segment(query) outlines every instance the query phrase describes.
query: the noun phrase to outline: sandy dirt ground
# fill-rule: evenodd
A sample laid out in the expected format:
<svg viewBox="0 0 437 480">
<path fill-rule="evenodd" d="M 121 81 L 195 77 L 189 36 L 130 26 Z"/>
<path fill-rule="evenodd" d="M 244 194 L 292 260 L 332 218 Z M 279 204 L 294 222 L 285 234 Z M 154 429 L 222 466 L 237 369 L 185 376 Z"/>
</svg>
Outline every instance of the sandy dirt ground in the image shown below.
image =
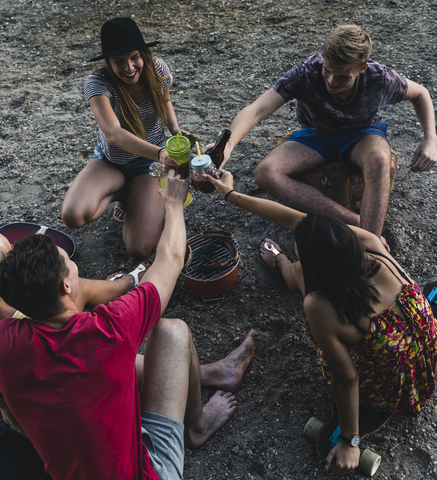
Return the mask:
<svg viewBox="0 0 437 480">
<path fill-rule="evenodd" d="M 86 60 L 100 52 L 100 28 L 103 22 L 115 16 L 133 16 L 148 41 L 162 40 L 154 53 L 168 63 L 175 79 L 170 90 L 180 126 L 195 134 L 203 146 L 213 140 L 241 109 L 273 85 L 276 80 L 295 63 L 320 51 L 324 39 L 338 24 L 355 23 L 369 31 L 375 44 L 372 58 L 393 67 L 403 75 L 426 86 L 437 99 L 437 3 L 433 0 L 250 0 L 128 0 L 3 0 L 0 4 L 0 102 L 0 224 L 27 221 L 55 227 L 71 235 L 77 246 L 76 260 L 83 277 L 102 278 L 116 266 L 135 267 L 135 261 L 127 256 L 121 236 L 121 225 L 113 220 L 110 211 L 95 223 L 78 230 L 66 229 L 61 220 L 61 204 L 71 182 L 91 157 L 96 141 L 97 127 L 83 94 L 83 82 L 95 67 Z M 328 477 L 312 443 L 301 434 L 310 415 L 328 420 L 332 393 L 323 381 L 313 348 L 307 336 L 301 298 L 288 292 L 286 286 L 257 261 L 258 242 L 267 235 L 278 241 L 291 259 L 293 241 L 289 232 L 223 202 L 217 194 L 205 195 L 195 191 L 193 204 L 185 210 L 188 238 L 209 228 L 224 228 L 234 232 L 243 258 L 235 291 L 219 303 L 203 303 L 187 293 L 182 277 L 179 281 L 165 316 L 183 318 L 190 326 L 202 363 L 214 361 L 239 344 L 252 326 L 257 331 L 255 355 L 237 395 L 239 406 L 231 421 L 200 450 L 186 452 L 185 478 L 195 480 L 251 479 L 302 480 Z M 389 123 L 391 141 L 398 154 L 399 164 L 384 231 L 396 257 L 421 287 L 436 279 L 436 170 L 416 175 L 407 168 L 423 134 L 410 103 L 384 108 L 383 119 Z M 410 479 L 437 478 L 437 404 L 435 398 L 417 419 L 396 417 L 382 430 L 363 443 L 382 455 L 382 464 L 374 479 Z M 258 125 L 235 149 L 228 167 L 234 174 L 236 188 L 245 193 L 268 198 L 253 182 L 253 169 L 287 131 L 298 127 L 292 102 Z M 357 471 L 346 478 L 364 478 Z M 205 390 L 205 400 L 213 393 Z"/>
</svg>

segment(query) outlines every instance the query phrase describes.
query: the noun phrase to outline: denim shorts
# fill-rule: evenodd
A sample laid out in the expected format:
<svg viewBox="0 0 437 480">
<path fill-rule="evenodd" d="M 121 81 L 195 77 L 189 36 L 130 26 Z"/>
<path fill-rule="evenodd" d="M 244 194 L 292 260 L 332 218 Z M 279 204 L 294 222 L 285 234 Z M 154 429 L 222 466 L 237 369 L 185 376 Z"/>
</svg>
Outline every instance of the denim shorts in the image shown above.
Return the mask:
<svg viewBox="0 0 437 480">
<path fill-rule="evenodd" d="M 184 425 L 180 422 L 162 415 L 147 411 L 141 410 L 142 439 L 144 444 L 148 451 L 151 463 L 160 480 L 183 480 L 184 455 Z"/>
<path fill-rule="evenodd" d="M 120 164 L 112 162 L 108 159 L 103 150 L 99 140 L 93 154 L 93 159 L 99 159 L 104 161 L 108 163 L 112 166 L 118 169 L 125 177 L 127 182 L 138 176 L 149 173 L 149 169 L 151 164 L 156 161 L 143 157 L 137 159 L 125 164 Z M 165 141 L 161 146 L 161 147 L 165 147 Z"/>
<path fill-rule="evenodd" d="M 309 128 L 303 128 L 294 132 L 287 141 L 295 141 L 303 144 L 311 148 L 332 161 L 339 159 L 346 161 L 345 154 L 347 149 L 364 137 L 373 134 L 383 137 L 389 143 L 387 135 L 387 123 L 375 123 L 367 128 L 348 133 L 337 135 L 330 135 L 319 132 Z"/>
</svg>

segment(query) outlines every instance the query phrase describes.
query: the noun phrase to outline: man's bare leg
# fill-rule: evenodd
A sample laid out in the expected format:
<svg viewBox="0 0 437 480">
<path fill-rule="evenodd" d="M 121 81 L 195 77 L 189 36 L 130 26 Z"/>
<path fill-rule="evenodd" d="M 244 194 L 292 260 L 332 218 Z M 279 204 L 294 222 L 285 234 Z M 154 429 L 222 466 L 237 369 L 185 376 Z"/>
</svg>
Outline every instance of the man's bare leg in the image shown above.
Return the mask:
<svg viewBox="0 0 437 480">
<path fill-rule="evenodd" d="M 360 226 L 360 216 L 345 208 L 321 193 L 316 188 L 294 179 L 299 176 L 326 162 L 326 158 L 314 150 L 298 142 L 290 141 L 282 144 L 267 155 L 257 167 L 254 174 L 256 182 L 261 188 L 287 205 L 300 211 L 311 213 L 327 213 L 335 216 L 349 225 Z"/>
<path fill-rule="evenodd" d="M 201 399 L 202 370 L 207 366 L 200 367 L 197 355 L 188 326 L 182 320 L 168 319 L 161 319 L 159 324 L 152 330 L 147 339 L 144 358 L 144 372 L 140 398 L 140 404 L 142 409 L 163 415 L 185 423 L 188 443 L 195 448 L 204 444 L 208 438 L 226 423 L 236 410 L 236 400 L 230 391 L 218 390 L 202 408 Z M 253 331 L 251 331 L 236 355 L 232 354 L 215 364 L 215 375 L 207 368 L 208 385 L 221 389 L 231 385 L 235 386 L 241 383 L 242 376 L 253 355 Z"/>
<path fill-rule="evenodd" d="M 350 155 L 350 161 L 358 165 L 362 170 L 365 187 L 361 203 L 360 216 L 360 227 L 381 237 L 382 230 L 388 207 L 390 191 L 390 176 L 391 154 L 389 145 L 385 139 L 378 135 L 370 135 L 363 138 L 356 143 L 352 149 Z"/>
</svg>

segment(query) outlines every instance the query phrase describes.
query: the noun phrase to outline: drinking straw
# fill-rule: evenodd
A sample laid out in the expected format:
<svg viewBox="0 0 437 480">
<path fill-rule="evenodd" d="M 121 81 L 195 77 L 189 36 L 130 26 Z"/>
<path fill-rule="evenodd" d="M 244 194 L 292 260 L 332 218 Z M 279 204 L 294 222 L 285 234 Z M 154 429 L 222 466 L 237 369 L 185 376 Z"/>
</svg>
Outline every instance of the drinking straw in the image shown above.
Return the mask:
<svg viewBox="0 0 437 480">
<path fill-rule="evenodd" d="M 177 141 L 176 142 L 178 150 L 179 148 L 179 135 L 177 132 L 176 138 L 177 136 Z"/>
<path fill-rule="evenodd" d="M 199 149 L 199 144 L 196 140 L 196 146 L 198 154 L 199 160 L 199 162 L 201 158 L 200 147 Z"/>
</svg>

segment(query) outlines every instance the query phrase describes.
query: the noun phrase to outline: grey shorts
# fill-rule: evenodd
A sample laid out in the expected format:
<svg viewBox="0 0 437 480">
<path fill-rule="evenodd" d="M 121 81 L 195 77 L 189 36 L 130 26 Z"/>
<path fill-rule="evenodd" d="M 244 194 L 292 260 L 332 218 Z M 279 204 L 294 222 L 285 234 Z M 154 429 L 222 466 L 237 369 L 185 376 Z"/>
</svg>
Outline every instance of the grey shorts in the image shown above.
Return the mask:
<svg viewBox="0 0 437 480">
<path fill-rule="evenodd" d="M 162 415 L 143 410 L 141 410 L 142 440 L 148 451 L 151 463 L 160 480 L 183 480 L 184 455 L 184 425 L 180 422 Z"/>
</svg>

